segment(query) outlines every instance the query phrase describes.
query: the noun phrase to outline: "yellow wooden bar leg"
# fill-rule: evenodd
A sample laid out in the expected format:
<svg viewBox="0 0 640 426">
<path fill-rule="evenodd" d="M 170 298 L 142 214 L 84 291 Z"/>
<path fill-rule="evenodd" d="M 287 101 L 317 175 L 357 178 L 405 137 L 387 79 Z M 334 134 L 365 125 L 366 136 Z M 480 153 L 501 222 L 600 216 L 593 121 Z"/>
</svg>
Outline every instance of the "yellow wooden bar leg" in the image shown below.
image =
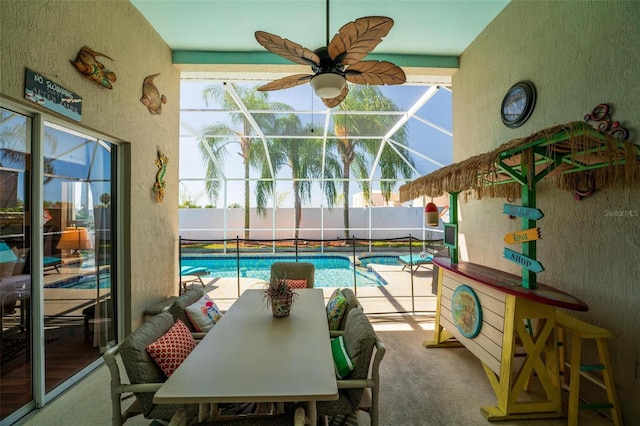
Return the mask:
<svg viewBox="0 0 640 426">
<path fill-rule="evenodd" d="M 582 339 L 574 334 L 571 338 L 570 347 L 570 366 L 569 390 L 568 413 L 568 426 L 578 426 L 579 396 L 581 347 Z"/>
<path fill-rule="evenodd" d="M 561 382 L 559 386 L 568 385 L 568 379 L 566 375 L 566 348 L 565 333 L 563 329 L 559 327 L 556 328 L 559 349 L 558 353 L 559 361 L 559 373 Z"/>
<path fill-rule="evenodd" d="M 604 367 L 603 376 L 609 403 L 612 404 L 611 413 L 612 419 L 615 426 L 623 426 L 620 407 L 614 382 L 610 359 L 605 338 L 597 338 L 596 343 L 600 361 Z"/>
</svg>

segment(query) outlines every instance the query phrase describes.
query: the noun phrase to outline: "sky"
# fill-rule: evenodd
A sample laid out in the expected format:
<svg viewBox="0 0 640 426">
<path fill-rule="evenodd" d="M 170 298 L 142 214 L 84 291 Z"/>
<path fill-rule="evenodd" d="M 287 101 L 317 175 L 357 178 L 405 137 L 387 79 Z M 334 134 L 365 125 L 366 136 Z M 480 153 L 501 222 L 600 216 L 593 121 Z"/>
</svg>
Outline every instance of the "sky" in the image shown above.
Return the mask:
<svg viewBox="0 0 640 426">
<path fill-rule="evenodd" d="M 181 111 L 180 152 L 179 173 L 181 202 L 185 196 L 201 205 L 213 204 L 220 207 L 224 204 L 222 199 L 212 203 L 206 195 L 203 182 L 194 182 L 193 179 L 204 179 L 205 173 L 202 159 L 197 146 L 198 140 L 192 133 L 199 133 L 204 126 L 226 121 L 227 112 L 201 111 L 207 108 L 202 100 L 202 91 L 208 84 L 221 84 L 217 82 L 187 81 L 182 80 L 180 105 Z M 416 170 L 412 179 L 429 173 L 452 162 L 452 117 L 451 92 L 441 88 L 428 102 L 419 109 L 416 115 L 405 124 L 408 135 L 408 144 L 411 149 L 428 157 L 428 159 L 413 154 Z M 269 101 L 284 103 L 304 112 L 300 120 L 314 123 L 314 130 L 322 134 L 327 109 L 313 93 L 310 85 L 306 84 L 289 89 L 269 92 Z M 393 100 L 400 110 L 407 111 L 428 90 L 429 86 L 400 85 L 402 86 L 379 86 L 383 95 Z M 237 153 L 239 145 L 232 143 L 225 164 L 225 174 L 230 178 L 242 179 L 243 175 L 242 159 Z M 235 203 L 244 204 L 243 182 L 239 181 L 229 181 L 227 189 L 227 205 Z M 277 186 L 276 192 L 283 195 L 278 207 L 292 207 L 291 181 L 280 181 Z M 326 204 L 319 185 L 314 185 L 310 204 L 305 207 L 317 207 Z M 351 197 L 361 189 L 353 182 L 350 189 Z M 285 171 L 277 177 L 290 177 L 290 171 Z M 379 189 L 379 185 L 374 182 L 371 189 Z M 252 206 L 255 206 L 253 188 L 252 184 Z M 250 87 L 260 83 L 244 83 Z M 257 177 L 257 172 L 252 170 L 252 177 Z M 211 105 L 208 109 L 220 107 Z M 425 123 L 432 123 L 436 128 Z"/>
</svg>

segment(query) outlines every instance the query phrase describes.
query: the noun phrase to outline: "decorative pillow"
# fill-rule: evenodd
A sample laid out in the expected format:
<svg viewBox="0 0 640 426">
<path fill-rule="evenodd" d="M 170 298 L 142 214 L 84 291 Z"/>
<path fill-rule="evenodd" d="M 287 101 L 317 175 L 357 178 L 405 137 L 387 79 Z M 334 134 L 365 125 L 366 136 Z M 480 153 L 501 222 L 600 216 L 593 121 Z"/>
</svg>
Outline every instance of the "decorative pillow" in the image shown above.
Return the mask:
<svg viewBox="0 0 640 426">
<path fill-rule="evenodd" d="M 155 361 L 168 378 L 197 345 L 190 331 L 182 321 L 178 320 L 165 334 L 145 348 L 150 357 Z"/>
<path fill-rule="evenodd" d="M 292 279 L 286 279 L 286 284 L 292 289 L 300 289 L 307 288 L 307 280 L 305 279 L 300 279 L 296 280 Z"/>
<path fill-rule="evenodd" d="M 338 338 L 331 339 L 331 347 L 333 356 L 336 375 L 339 379 L 344 379 L 354 368 L 352 361 L 349 356 L 345 347 L 344 342 L 343 336 L 336 337 Z"/>
<path fill-rule="evenodd" d="M 186 313 L 197 332 L 208 332 L 219 320 L 222 316 L 222 313 L 215 303 L 208 295 L 204 295 L 202 298 L 185 308 Z"/>
<path fill-rule="evenodd" d="M 341 290 L 339 288 L 334 291 L 329 300 L 326 307 L 329 329 L 332 330 L 338 330 L 343 316 L 346 310 L 347 305 L 347 301 Z"/>
</svg>

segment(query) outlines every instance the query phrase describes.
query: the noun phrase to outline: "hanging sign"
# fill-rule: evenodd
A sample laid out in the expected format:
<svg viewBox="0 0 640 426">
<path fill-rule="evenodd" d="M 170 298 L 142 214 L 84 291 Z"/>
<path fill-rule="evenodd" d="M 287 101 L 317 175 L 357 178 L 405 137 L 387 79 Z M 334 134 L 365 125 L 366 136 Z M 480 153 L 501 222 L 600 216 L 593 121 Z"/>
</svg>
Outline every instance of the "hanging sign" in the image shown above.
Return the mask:
<svg viewBox="0 0 640 426">
<path fill-rule="evenodd" d="M 507 248 L 504 248 L 504 252 L 503 256 L 504 258 L 520 265 L 535 273 L 544 271 L 544 268 L 541 263 L 534 259 L 529 258 L 521 254 Z"/>
<path fill-rule="evenodd" d="M 541 239 L 540 228 L 533 228 L 525 230 L 511 233 L 504 235 L 504 241 L 509 244 L 520 243 Z"/>
<path fill-rule="evenodd" d="M 503 213 L 508 215 L 513 216 L 521 217 L 533 220 L 538 220 L 545 215 L 538 209 L 514 205 L 504 204 L 503 209 Z"/>
<path fill-rule="evenodd" d="M 26 70 L 25 89 L 25 99 L 40 105 L 45 108 L 63 115 L 76 121 L 81 121 L 82 109 L 82 97 L 50 80 L 38 73 L 27 68 Z"/>
</svg>

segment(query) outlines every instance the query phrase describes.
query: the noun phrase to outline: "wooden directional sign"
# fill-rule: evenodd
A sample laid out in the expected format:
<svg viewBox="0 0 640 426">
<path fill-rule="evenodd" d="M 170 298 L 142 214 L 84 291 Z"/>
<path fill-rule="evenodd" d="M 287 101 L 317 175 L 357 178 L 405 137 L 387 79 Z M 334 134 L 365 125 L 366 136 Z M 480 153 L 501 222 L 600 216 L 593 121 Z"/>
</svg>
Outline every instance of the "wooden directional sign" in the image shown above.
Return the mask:
<svg viewBox="0 0 640 426">
<path fill-rule="evenodd" d="M 504 204 L 503 209 L 504 214 L 509 214 L 507 215 L 527 218 L 533 220 L 538 220 L 544 216 L 544 215 L 539 209 L 520 206 L 507 204 Z"/>
<path fill-rule="evenodd" d="M 531 271 L 536 273 L 544 271 L 542 264 L 534 259 L 531 259 L 521 254 L 511 250 L 505 247 L 503 257 L 528 269 Z"/>
<path fill-rule="evenodd" d="M 540 228 L 533 228 L 525 230 L 511 233 L 504 235 L 504 241 L 509 244 L 520 243 L 541 239 Z"/>
</svg>

